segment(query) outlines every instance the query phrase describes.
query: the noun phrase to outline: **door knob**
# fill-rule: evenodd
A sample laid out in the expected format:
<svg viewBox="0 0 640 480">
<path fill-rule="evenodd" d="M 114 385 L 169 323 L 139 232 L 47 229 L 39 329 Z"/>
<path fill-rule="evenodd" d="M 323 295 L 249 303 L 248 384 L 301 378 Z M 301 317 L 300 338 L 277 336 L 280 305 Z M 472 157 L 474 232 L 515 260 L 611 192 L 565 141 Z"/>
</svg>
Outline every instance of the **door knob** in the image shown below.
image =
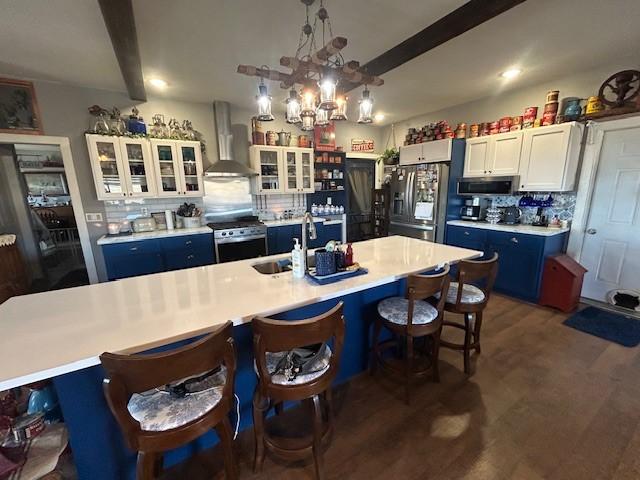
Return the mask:
<svg viewBox="0 0 640 480">
<path fill-rule="evenodd" d="M 586 230 L 586 233 L 591 235 L 595 235 L 597 232 L 597 230 L 593 228 L 590 228 Z"/>
</svg>

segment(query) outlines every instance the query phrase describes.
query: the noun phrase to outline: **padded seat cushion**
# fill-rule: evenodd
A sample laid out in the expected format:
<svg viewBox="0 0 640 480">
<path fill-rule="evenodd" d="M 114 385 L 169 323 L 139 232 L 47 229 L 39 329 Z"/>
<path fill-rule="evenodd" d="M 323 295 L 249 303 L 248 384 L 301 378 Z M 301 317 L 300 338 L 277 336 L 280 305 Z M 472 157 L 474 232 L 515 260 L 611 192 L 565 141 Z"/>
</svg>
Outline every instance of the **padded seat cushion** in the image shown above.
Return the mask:
<svg viewBox="0 0 640 480">
<path fill-rule="evenodd" d="M 271 375 L 271 379 L 272 383 L 280 385 L 299 385 L 310 382 L 324 374 L 328 370 L 332 352 L 328 344 L 323 356 L 316 360 L 316 363 L 310 368 L 313 370 L 318 370 L 308 374 L 299 375 L 291 381 L 287 380 L 283 373 L 272 374 L 274 373 L 279 362 L 288 352 L 266 352 L 266 362 L 267 370 Z M 257 373 L 257 368 L 254 360 L 254 367 Z"/>
<path fill-rule="evenodd" d="M 471 284 L 463 284 L 463 292 L 461 298 L 461 303 L 471 304 L 484 302 L 485 296 L 481 289 Z M 458 282 L 451 282 L 449 288 L 446 300 L 447 303 L 456 304 L 459 286 Z M 438 293 L 435 297 L 439 299 L 440 294 Z"/>
<path fill-rule="evenodd" d="M 170 395 L 163 387 L 150 390 L 140 393 L 133 394 L 128 403 L 128 411 L 134 419 L 139 422 L 142 430 L 149 431 L 164 431 L 176 428 L 198 419 L 213 409 L 221 401 L 222 393 L 226 380 L 226 369 L 223 365 L 221 370 L 197 384 L 192 384 L 188 386 L 194 393 L 187 394 L 184 398 L 176 398 Z"/>
<path fill-rule="evenodd" d="M 402 297 L 391 297 L 378 302 L 378 312 L 382 318 L 399 325 L 407 325 L 408 319 L 408 310 L 409 300 Z M 422 300 L 416 300 L 414 303 L 414 308 L 412 324 L 424 325 L 434 321 L 438 315 L 437 309 L 427 302 Z"/>
</svg>

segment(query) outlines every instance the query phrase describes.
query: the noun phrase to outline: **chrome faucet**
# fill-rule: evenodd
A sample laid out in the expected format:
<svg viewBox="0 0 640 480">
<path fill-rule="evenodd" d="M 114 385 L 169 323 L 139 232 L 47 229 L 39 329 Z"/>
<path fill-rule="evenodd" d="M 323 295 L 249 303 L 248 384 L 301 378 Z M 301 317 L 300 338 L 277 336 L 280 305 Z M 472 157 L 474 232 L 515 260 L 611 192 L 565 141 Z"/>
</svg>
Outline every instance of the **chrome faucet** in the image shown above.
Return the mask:
<svg viewBox="0 0 640 480">
<path fill-rule="evenodd" d="M 310 212 L 305 212 L 302 218 L 301 229 L 302 227 L 302 249 L 303 257 L 305 265 L 304 267 L 306 272 L 308 271 L 307 256 L 307 233 L 306 228 L 308 222 L 309 225 L 309 238 L 314 241 L 317 237 L 317 234 L 315 225 L 313 221 L 313 217 Z"/>
</svg>

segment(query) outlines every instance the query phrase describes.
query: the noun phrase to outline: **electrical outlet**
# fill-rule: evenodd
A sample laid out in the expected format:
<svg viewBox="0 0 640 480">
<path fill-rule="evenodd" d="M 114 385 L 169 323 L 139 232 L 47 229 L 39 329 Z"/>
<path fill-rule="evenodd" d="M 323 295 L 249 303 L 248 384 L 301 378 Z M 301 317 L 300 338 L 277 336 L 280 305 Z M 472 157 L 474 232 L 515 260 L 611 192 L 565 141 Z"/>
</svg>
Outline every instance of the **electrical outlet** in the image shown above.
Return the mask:
<svg viewBox="0 0 640 480">
<path fill-rule="evenodd" d="M 85 213 L 85 218 L 88 223 L 98 223 L 103 221 L 103 218 L 102 213 L 97 212 L 95 213 Z"/>
<path fill-rule="evenodd" d="M 327 205 L 332 205 L 332 197 L 328 196 L 330 197 L 327 197 Z"/>
<path fill-rule="evenodd" d="M 141 210 L 141 216 L 144 217 L 148 217 L 149 215 L 149 211 L 148 207 L 142 207 Z"/>
</svg>

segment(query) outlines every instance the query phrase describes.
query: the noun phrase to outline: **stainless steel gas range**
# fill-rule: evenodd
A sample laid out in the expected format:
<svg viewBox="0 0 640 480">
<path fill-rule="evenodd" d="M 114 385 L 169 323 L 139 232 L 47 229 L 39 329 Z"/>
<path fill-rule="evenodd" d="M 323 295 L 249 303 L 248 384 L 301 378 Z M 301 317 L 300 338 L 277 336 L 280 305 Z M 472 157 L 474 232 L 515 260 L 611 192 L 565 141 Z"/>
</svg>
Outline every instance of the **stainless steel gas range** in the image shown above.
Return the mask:
<svg viewBox="0 0 640 480">
<path fill-rule="evenodd" d="M 235 221 L 230 221 L 209 223 L 208 226 L 214 230 L 214 246 L 217 263 L 221 263 L 258 257 L 267 255 L 267 227 L 255 218 L 248 218 Z"/>
</svg>

